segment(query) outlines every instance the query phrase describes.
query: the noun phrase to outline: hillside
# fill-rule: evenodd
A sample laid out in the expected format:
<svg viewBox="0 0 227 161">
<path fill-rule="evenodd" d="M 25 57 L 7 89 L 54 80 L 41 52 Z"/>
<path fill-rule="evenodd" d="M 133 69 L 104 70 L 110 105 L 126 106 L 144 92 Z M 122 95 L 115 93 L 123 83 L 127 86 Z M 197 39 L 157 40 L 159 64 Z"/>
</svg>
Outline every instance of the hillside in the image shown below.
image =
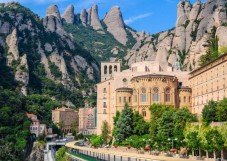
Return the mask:
<svg viewBox="0 0 227 161">
<path fill-rule="evenodd" d="M 130 50 L 125 58 L 128 62 L 128 66 L 134 62 L 146 60 L 156 60 L 160 62 L 164 66 L 169 63 L 173 65 L 176 70 L 192 70 L 198 67 L 200 63 L 200 57 L 205 54 L 207 50 L 210 46 L 209 41 L 217 36 L 218 40 L 218 47 L 219 49 L 227 45 L 227 35 L 226 37 L 227 29 L 227 0 L 208 0 L 203 3 L 199 0 L 193 4 L 186 0 L 179 1 L 177 8 L 177 16 L 176 25 L 174 28 L 167 31 L 160 32 L 154 35 L 149 35 L 144 33 L 136 39 L 138 40 L 135 46 Z"/>
<path fill-rule="evenodd" d="M 61 24 L 61 20 L 51 15 L 49 15 L 43 20 L 26 8 L 16 3 L 0 4 L 0 15 L 1 19 L 0 30 L 0 57 L 3 67 L 3 73 L 10 72 L 14 75 L 14 79 L 20 83 L 17 87 L 23 95 L 38 94 L 46 94 L 57 100 L 70 106 L 75 106 L 79 107 L 83 105 L 81 100 L 95 92 L 94 85 L 99 77 L 99 66 L 95 59 L 91 56 L 89 52 L 79 47 L 69 36 L 64 30 Z M 11 81 L 12 77 L 7 76 L 3 78 L 2 82 L 6 83 Z M 54 24 L 52 22 L 54 21 L 59 23 Z M 52 12 L 50 7 L 48 11 Z M 54 8 L 58 11 L 57 7 Z"/>
</svg>

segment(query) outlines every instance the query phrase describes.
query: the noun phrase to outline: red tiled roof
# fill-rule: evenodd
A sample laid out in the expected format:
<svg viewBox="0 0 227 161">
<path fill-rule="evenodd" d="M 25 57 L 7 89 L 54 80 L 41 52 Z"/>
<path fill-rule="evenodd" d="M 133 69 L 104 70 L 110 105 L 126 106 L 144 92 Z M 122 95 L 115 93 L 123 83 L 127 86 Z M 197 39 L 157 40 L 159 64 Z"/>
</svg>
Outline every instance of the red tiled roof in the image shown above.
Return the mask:
<svg viewBox="0 0 227 161">
<path fill-rule="evenodd" d="M 37 115 L 33 114 L 26 113 L 26 116 L 29 117 L 35 116 Z"/>
</svg>

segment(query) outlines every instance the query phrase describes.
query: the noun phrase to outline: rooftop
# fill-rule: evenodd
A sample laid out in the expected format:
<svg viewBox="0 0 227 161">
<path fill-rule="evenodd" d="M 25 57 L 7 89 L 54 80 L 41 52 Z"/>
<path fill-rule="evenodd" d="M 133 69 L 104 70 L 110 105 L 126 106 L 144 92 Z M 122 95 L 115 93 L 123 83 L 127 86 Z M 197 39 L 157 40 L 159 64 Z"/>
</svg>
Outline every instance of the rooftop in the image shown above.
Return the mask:
<svg viewBox="0 0 227 161">
<path fill-rule="evenodd" d="M 223 53 L 225 54 L 222 54 L 215 59 L 200 67 L 199 67 L 188 74 L 193 74 L 194 72 L 198 71 L 203 68 L 212 63 L 221 58 L 226 56 L 227 54 L 227 53 Z"/>
<path fill-rule="evenodd" d="M 150 74 L 138 76 L 132 78 L 133 81 L 133 79 L 142 78 L 152 78 L 157 77 L 155 78 L 159 77 L 157 78 L 162 78 L 166 77 L 175 78 L 175 76 L 167 75 L 157 74 L 153 73 L 155 74 Z"/>
<path fill-rule="evenodd" d="M 27 118 L 28 117 L 32 117 L 37 115 L 33 114 L 26 113 Z"/>
</svg>

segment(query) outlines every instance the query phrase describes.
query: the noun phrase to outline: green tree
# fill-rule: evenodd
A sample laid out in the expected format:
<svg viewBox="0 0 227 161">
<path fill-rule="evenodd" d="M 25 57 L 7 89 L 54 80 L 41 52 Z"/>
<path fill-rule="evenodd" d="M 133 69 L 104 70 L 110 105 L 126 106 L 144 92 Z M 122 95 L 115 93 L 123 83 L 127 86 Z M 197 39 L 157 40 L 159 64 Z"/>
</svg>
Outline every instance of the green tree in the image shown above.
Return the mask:
<svg viewBox="0 0 227 161">
<path fill-rule="evenodd" d="M 200 66 L 202 66 L 215 59 L 219 56 L 218 45 L 218 41 L 219 41 L 217 36 L 216 35 L 216 27 L 214 26 L 211 31 L 210 36 L 210 37 L 207 42 L 208 44 L 208 48 L 205 55 L 202 55 L 200 58 Z"/>
<path fill-rule="evenodd" d="M 224 148 L 227 148 L 227 123 L 224 124 L 224 125 L 219 128 L 219 132 L 221 133 L 224 143 Z M 224 160 L 224 152 L 222 148 L 221 153 L 221 159 Z"/>
<path fill-rule="evenodd" d="M 215 110 L 216 119 L 217 121 L 222 122 L 227 121 L 227 98 L 224 99 L 217 104 L 216 111 Z"/>
<path fill-rule="evenodd" d="M 149 124 L 146 122 L 145 121 L 142 115 L 139 114 L 139 112 L 135 112 L 133 115 L 133 125 L 132 123 L 133 127 L 132 125 L 133 129 L 133 134 L 136 135 L 141 136 L 145 134 L 148 134 Z"/>
<path fill-rule="evenodd" d="M 217 102 L 213 101 L 209 101 L 207 105 L 205 105 L 202 111 L 202 117 L 204 122 L 208 124 L 213 121 L 217 121 L 216 115 L 215 114 L 216 112 Z"/>
<path fill-rule="evenodd" d="M 101 136 L 103 140 L 103 143 L 108 144 L 111 140 L 111 136 L 110 135 L 111 133 L 110 126 L 109 126 L 107 121 L 103 121 L 102 127 L 101 128 L 101 132 L 102 130 Z"/>
<path fill-rule="evenodd" d="M 72 135 L 75 136 L 77 135 L 79 123 L 77 119 L 76 121 L 73 122 L 71 126 L 72 128 Z"/>
<path fill-rule="evenodd" d="M 219 150 L 223 149 L 224 145 L 224 141 L 222 137 L 222 136 L 217 127 L 211 128 L 212 127 L 208 127 L 206 128 L 202 128 L 200 136 L 201 136 L 202 140 L 202 145 L 203 149 L 207 151 L 208 152 L 212 152 L 214 153 L 214 157 L 216 160 L 216 151 Z"/>
<path fill-rule="evenodd" d="M 169 141 L 168 140 L 169 138 L 172 139 L 174 138 L 174 109 L 170 109 L 170 110 L 164 112 L 160 118 L 158 119 L 157 136 L 158 142 L 160 149 L 165 151 L 166 150 L 172 147 Z"/>
<path fill-rule="evenodd" d="M 132 135 L 133 131 L 132 123 L 133 121 L 133 112 L 131 108 L 129 108 L 128 104 L 125 104 L 125 106 L 123 110 L 122 111 L 121 115 L 120 115 L 118 120 L 116 124 L 116 129 L 114 131 L 114 136 L 115 140 L 116 140 L 121 143 L 123 141 L 127 138 Z"/>
<path fill-rule="evenodd" d="M 186 108 L 182 108 L 178 110 L 174 113 L 174 137 L 177 138 L 177 143 L 178 147 L 182 146 L 182 140 L 184 140 L 184 131 L 187 123 L 194 122 L 198 121 L 197 120 L 196 115 L 193 115 L 188 109 L 188 108 L 184 107 Z"/>
<path fill-rule="evenodd" d="M 71 161 L 73 160 L 69 158 L 66 154 L 66 147 L 62 146 L 64 147 L 62 147 L 57 151 L 56 156 L 56 161 Z"/>
<path fill-rule="evenodd" d="M 92 146 L 97 147 L 97 146 L 101 146 L 103 144 L 103 140 L 101 136 L 95 136 L 91 138 L 91 142 Z"/>
<path fill-rule="evenodd" d="M 194 151 L 198 149 L 201 146 L 199 134 L 199 127 L 194 125 L 190 126 L 192 125 L 188 125 L 185 130 L 184 134 L 185 138 L 186 147 L 192 149 L 192 154 L 194 157 Z"/>
</svg>

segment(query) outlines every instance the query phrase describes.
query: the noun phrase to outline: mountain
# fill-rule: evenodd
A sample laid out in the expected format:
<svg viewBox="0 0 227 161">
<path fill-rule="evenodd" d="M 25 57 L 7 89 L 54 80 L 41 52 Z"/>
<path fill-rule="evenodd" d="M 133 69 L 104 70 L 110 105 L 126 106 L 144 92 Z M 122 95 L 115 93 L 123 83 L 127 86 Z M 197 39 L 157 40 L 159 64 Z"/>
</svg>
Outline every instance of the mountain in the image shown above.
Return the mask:
<svg viewBox="0 0 227 161">
<path fill-rule="evenodd" d="M 216 36 L 218 37 L 219 41 L 218 43 L 220 48 L 227 45 L 227 37 L 225 33 L 227 32 L 227 0 L 207 0 L 204 4 L 199 0 L 192 5 L 189 1 L 183 0 L 178 3 L 177 9 L 177 17 L 176 26 L 172 29 L 165 31 L 157 33 L 151 36 L 143 32 L 140 34 L 135 34 L 137 42 L 134 46 L 128 53 L 126 57 L 124 57 L 127 61 L 129 65 L 135 62 L 146 60 L 156 60 L 160 61 L 162 65 L 172 64 L 176 70 L 193 70 L 199 66 L 199 60 L 201 56 L 206 52 L 208 45 L 208 40 Z"/>
<path fill-rule="evenodd" d="M 12 3 L 0 4 L 0 15 L 1 19 L 0 24 L 0 57 L 3 68 L 2 70 L 6 70 L 6 69 L 14 75 L 15 80 L 19 82 L 18 88 L 22 95 L 26 95 L 38 93 L 39 94 L 45 94 L 50 96 L 57 100 L 61 101 L 71 106 L 81 106 L 84 104 L 80 101 L 83 97 L 91 95 L 95 90 L 94 85 L 99 77 L 99 65 L 89 52 L 81 48 L 73 41 L 71 37 L 64 29 L 62 19 L 57 6 L 53 5 L 48 8 L 46 13 L 46 17 L 42 19 L 28 9 L 17 3 Z M 1 87 L 11 81 L 2 75 L 1 76 Z"/>
<path fill-rule="evenodd" d="M 20 84 L 15 86 L 23 95 L 38 94 L 45 94 L 62 103 L 71 106 L 82 106 L 85 99 L 90 100 L 95 92 L 95 85 L 99 80 L 99 63 L 102 61 L 122 61 L 123 69 L 135 62 L 147 60 L 158 60 L 163 67 L 172 64 L 175 70 L 193 70 L 199 66 L 199 57 L 204 54 L 209 46 L 208 42 L 211 37 L 218 37 L 218 43 L 219 47 L 226 46 L 227 42 L 227 38 L 225 34 L 227 30 L 227 0 L 207 0 L 204 4 L 199 0 L 192 5 L 189 1 L 183 0 L 178 3 L 176 26 L 170 30 L 161 32 L 151 35 L 144 32 L 136 32 L 124 23 L 123 17 L 119 6 L 113 6 L 101 21 L 98 15 L 98 6 L 95 5 L 88 9 L 84 9 L 78 14 L 74 14 L 74 6 L 69 5 L 63 14 L 61 15 L 56 5 L 52 5 L 47 8 L 46 17 L 41 18 L 26 8 L 17 3 L 8 3 L 0 5 L 0 14 L 1 18 L 0 27 L 0 58 L 2 69 L 5 74 L 11 72 L 15 80 Z M 0 80 L 1 84 L 9 85 L 13 78 L 5 75 Z"/>
</svg>

